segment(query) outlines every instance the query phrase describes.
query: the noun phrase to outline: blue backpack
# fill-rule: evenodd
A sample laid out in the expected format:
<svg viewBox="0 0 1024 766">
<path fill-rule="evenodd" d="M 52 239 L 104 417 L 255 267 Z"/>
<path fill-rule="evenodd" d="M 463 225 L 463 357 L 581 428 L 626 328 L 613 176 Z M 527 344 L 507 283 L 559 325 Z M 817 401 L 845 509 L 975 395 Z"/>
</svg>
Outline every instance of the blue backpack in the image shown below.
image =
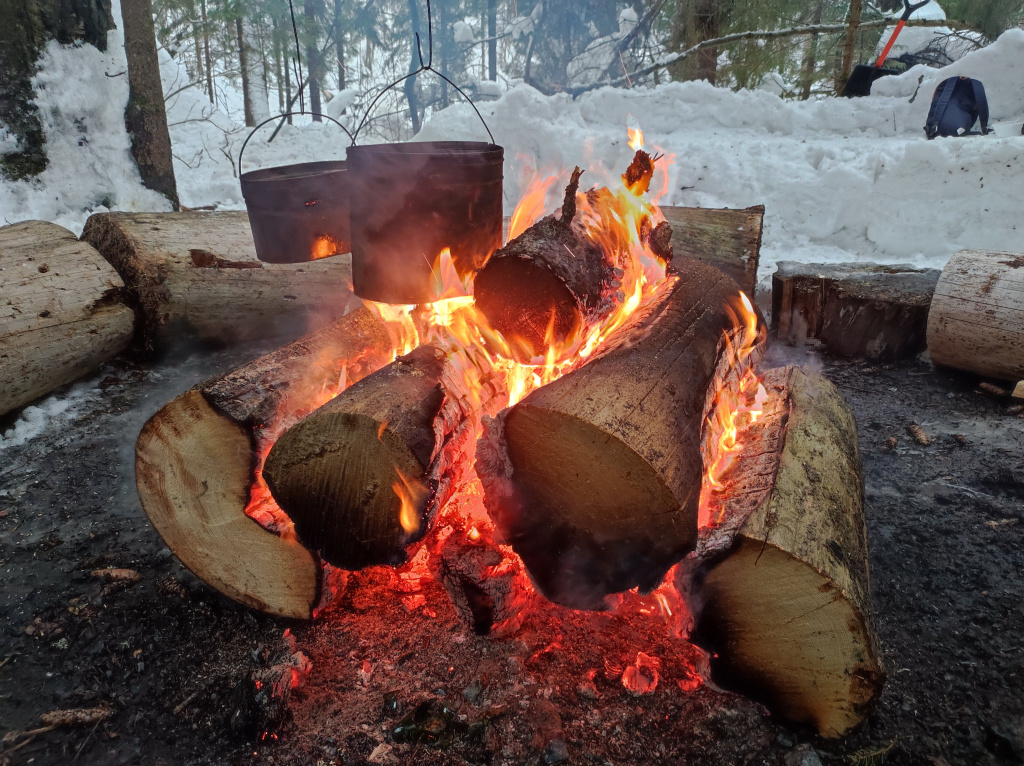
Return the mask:
<svg viewBox="0 0 1024 766">
<path fill-rule="evenodd" d="M 958 136 L 967 134 L 979 119 L 982 134 L 988 134 L 989 110 L 984 88 L 980 81 L 963 76 L 947 78 L 939 84 L 934 93 L 925 128 L 927 138 L 932 139 L 938 136 Z"/>
</svg>

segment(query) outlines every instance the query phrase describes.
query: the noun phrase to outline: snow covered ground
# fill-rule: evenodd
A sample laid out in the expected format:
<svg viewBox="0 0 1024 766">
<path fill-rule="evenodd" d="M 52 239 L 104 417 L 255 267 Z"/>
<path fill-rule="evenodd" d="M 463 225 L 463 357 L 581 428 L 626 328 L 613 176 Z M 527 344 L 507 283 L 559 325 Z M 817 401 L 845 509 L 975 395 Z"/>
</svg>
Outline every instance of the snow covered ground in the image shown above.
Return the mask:
<svg viewBox="0 0 1024 766">
<path fill-rule="evenodd" d="M 766 206 L 761 276 L 766 280 L 777 260 L 905 262 L 940 267 L 958 248 L 973 247 L 1024 251 L 1024 231 L 1020 227 L 1020 191 L 1024 166 L 1024 85 L 1018 63 L 1024 59 L 1024 29 L 1007 31 L 998 41 L 942 70 L 917 67 L 900 76 L 882 79 L 870 98 L 791 102 L 764 91 L 736 93 L 701 83 L 670 83 L 651 89 L 602 89 L 573 100 L 567 96 L 546 97 L 525 86 L 514 87 L 497 100 L 478 104 L 505 153 L 506 210 L 510 213 L 534 171 L 564 173 L 579 163 L 594 184 L 622 171 L 629 159 L 625 126 L 632 117 L 644 129 L 648 148 L 663 152 L 672 161 L 663 177 L 663 204 L 721 207 Z M 11 222 L 32 218 L 50 220 L 79 232 L 89 214 L 107 209 L 167 210 L 167 202 L 141 186 L 122 125 L 127 86 L 121 32 L 114 30 L 106 54 L 87 46 L 64 48 L 52 42 L 46 51 L 36 85 L 52 163 L 35 182 L 0 182 L 0 221 Z M 160 54 L 168 110 L 180 199 L 187 207 L 243 208 L 236 167 L 240 147 L 249 131 L 211 105 L 198 87 L 185 88 L 185 74 L 168 54 Z M 996 135 L 926 141 L 922 130 L 934 86 L 951 73 L 981 78 L 988 92 Z M 272 144 L 265 143 L 272 127 L 264 128 L 245 150 L 244 168 L 343 157 L 347 139 L 334 124 L 287 125 Z M 483 139 L 487 136 L 467 105 L 455 105 L 431 118 L 416 140 Z"/>
</svg>

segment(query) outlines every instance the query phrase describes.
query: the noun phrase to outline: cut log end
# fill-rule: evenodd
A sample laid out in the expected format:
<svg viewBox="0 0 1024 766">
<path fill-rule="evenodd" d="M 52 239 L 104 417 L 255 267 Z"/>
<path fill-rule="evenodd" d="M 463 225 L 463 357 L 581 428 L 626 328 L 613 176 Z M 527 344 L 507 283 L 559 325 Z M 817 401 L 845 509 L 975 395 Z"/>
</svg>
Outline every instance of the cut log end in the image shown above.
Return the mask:
<svg viewBox="0 0 1024 766">
<path fill-rule="evenodd" d="M 399 565 L 405 561 L 404 545 L 418 529 L 423 513 L 423 507 L 415 508 L 415 526 L 406 521 L 411 530 L 402 529 L 402 503 L 395 489 L 403 477 L 422 477 L 424 467 L 401 438 L 388 428 L 387 423 L 366 415 L 347 412 L 331 412 L 306 425 L 300 424 L 284 434 L 269 455 L 264 470 L 264 475 L 275 499 L 293 521 L 300 540 L 330 563 L 351 571 L 375 564 Z"/>
<path fill-rule="evenodd" d="M 250 439 L 245 430 L 212 408 L 199 391 L 188 391 L 164 407 L 146 424 L 136 443 L 136 478 L 139 495 L 147 515 L 168 546 L 195 575 L 229 597 L 258 610 L 285 617 L 308 619 L 319 599 L 320 565 L 313 555 L 294 540 L 287 540 L 267 531 L 245 515 L 253 476 Z"/>
<path fill-rule="evenodd" d="M 711 663 L 715 680 L 731 689 L 745 692 L 791 720 L 814 726 L 825 737 L 839 737 L 861 722 L 872 707 L 884 677 L 873 648 L 873 641 L 860 611 L 837 588 L 834 582 L 785 550 L 753 539 L 744 538 L 723 562 L 709 572 L 704 583 L 704 595 L 717 604 L 701 621 L 700 637 L 719 654 Z"/>
<path fill-rule="evenodd" d="M 514 345 L 514 351 L 525 361 L 543 354 L 551 343 L 557 346 L 566 345 L 579 331 L 582 323 L 579 304 L 563 281 L 544 268 L 528 260 L 517 258 L 502 258 L 495 260 L 490 267 L 480 272 L 475 283 L 476 304 L 488 319 L 492 326 Z"/>
</svg>

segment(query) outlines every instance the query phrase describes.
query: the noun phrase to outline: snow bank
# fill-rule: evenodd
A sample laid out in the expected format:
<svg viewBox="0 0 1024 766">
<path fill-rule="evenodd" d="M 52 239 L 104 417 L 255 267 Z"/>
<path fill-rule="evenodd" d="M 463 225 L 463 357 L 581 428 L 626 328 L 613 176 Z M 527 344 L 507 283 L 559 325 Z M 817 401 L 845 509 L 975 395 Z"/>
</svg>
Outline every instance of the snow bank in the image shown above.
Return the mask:
<svg viewBox="0 0 1024 766">
<path fill-rule="evenodd" d="M 1024 147 L 1019 121 L 997 126 L 998 135 L 927 141 L 922 130 L 931 93 L 925 82 L 916 96 L 919 67 L 901 77 L 885 78 L 875 85 L 897 80 L 889 95 L 857 99 L 826 99 L 810 102 L 785 101 L 766 91 L 733 92 L 703 83 L 670 83 L 651 89 L 600 89 L 573 101 L 567 96 L 545 97 L 524 85 L 513 89 L 496 102 L 478 105 L 505 151 L 505 197 L 510 210 L 531 178 L 528 168 L 565 173 L 575 165 L 590 169 L 590 183 L 598 183 L 626 166 L 630 157 L 625 128 L 629 114 L 635 115 L 644 130 L 648 149 L 658 149 L 673 160 L 661 182 L 667 188 L 662 204 L 714 207 L 766 206 L 761 276 L 764 282 L 779 259 L 813 262 L 872 261 L 942 267 L 952 254 L 965 246 L 1024 251 L 1024 229 L 1020 227 L 1019 190 L 1024 169 Z M 992 85 L 993 114 L 998 118 L 1024 113 L 1024 80 L 1011 74 L 1024 56 L 1024 30 L 1012 30 L 992 45 L 942 70 L 925 70 L 933 82 L 962 70 Z M 480 139 L 479 123 L 468 107 L 457 105 L 434 116 L 417 140 Z M 554 207 L 559 190 L 553 188 L 549 206 Z"/>
</svg>

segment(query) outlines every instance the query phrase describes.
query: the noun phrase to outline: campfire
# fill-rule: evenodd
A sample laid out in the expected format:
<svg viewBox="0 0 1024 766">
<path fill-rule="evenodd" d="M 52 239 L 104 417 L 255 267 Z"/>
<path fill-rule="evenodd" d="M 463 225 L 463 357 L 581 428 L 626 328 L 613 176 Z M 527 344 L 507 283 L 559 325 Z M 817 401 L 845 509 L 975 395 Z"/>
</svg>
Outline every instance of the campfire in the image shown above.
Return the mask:
<svg viewBox="0 0 1024 766">
<path fill-rule="evenodd" d="M 738 689 L 830 737 L 846 732 L 866 716 L 884 680 L 869 619 L 862 485 L 854 422 L 839 393 L 819 375 L 796 368 L 757 371 L 768 333 L 759 311 L 732 279 L 710 265 L 672 253 L 672 231 L 650 190 L 666 159 L 644 151 L 640 132 L 630 137 L 635 154 L 623 176 L 584 191 L 582 170 L 573 170 L 559 211 L 542 217 L 544 197 L 554 178 L 537 180 L 512 215 L 507 242 L 465 280 L 446 249 L 439 254 L 432 304 L 396 305 L 370 302 L 335 323 L 205 384 L 170 403 L 148 423 L 137 443 L 137 480 L 145 509 L 173 551 L 201 578 L 242 603 L 285 616 L 314 617 L 353 585 L 348 573 L 394 568 L 395 596 L 413 616 L 426 606 L 421 581 L 442 586 L 466 631 L 493 639 L 514 637 L 530 615 L 610 613 L 659 625 L 665 641 L 687 657 L 668 669 L 657 655 L 643 652 L 614 675 L 631 694 L 653 694 L 662 675 L 689 692 L 712 680 Z"/>
</svg>

